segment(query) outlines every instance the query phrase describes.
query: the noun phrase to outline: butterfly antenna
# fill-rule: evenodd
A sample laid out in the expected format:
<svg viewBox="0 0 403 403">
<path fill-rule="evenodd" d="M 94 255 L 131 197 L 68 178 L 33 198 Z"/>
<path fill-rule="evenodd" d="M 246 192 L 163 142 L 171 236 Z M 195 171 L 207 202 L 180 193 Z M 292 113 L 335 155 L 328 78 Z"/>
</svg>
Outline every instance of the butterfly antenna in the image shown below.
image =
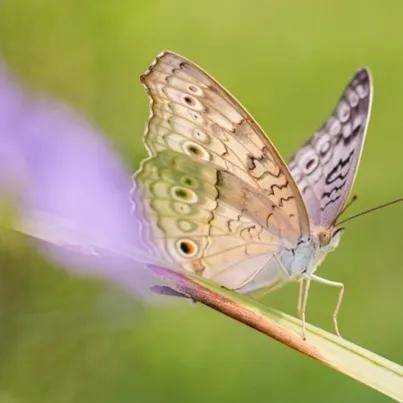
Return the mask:
<svg viewBox="0 0 403 403">
<path fill-rule="evenodd" d="M 339 218 L 358 198 L 358 195 L 353 195 L 349 202 L 346 203 L 346 204 L 340 212 L 336 217 L 331 226 L 336 225 L 336 223 Z"/>
<path fill-rule="evenodd" d="M 359 213 L 349 217 L 337 223 L 337 225 L 340 225 L 345 223 L 360 216 L 365 215 L 367 214 L 375 211 L 398 203 L 403 202 L 403 198 L 398 198 L 398 199 L 385 203 L 367 210 L 363 211 Z"/>
</svg>

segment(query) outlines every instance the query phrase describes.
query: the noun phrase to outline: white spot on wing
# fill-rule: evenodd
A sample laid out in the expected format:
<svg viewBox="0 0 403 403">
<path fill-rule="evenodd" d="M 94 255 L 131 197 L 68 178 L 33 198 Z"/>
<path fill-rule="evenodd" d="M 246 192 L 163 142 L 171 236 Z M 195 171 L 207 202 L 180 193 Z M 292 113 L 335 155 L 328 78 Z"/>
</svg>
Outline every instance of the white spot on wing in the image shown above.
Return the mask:
<svg viewBox="0 0 403 403">
<path fill-rule="evenodd" d="M 360 98 L 363 99 L 368 95 L 369 89 L 368 91 L 368 86 L 364 85 L 358 85 L 356 88 L 356 90 Z"/>
<path fill-rule="evenodd" d="M 341 122 L 345 122 L 349 119 L 350 113 L 350 108 L 348 104 L 344 101 L 341 101 L 338 107 L 338 116 Z"/>
<path fill-rule="evenodd" d="M 340 121 L 336 118 L 335 117 L 331 117 L 328 123 L 328 130 L 330 135 L 333 136 L 337 135 L 340 131 L 341 129 L 341 125 Z"/>
<path fill-rule="evenodd" d="M 359 98 L 357 94 L 354 90 L 350 89 L 349 89 L 347 93 L 347 97 L 349 102 L 351 106 L 351 107 L 355 107 L 358 103 L 359 102 Z"/>
</svg>

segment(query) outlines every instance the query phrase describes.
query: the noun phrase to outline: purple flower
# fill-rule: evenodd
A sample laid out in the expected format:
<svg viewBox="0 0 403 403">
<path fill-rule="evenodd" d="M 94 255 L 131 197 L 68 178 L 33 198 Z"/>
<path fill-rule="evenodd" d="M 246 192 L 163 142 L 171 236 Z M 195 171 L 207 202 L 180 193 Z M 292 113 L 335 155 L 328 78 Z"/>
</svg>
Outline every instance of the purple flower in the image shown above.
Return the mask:
<svg viewBox="0 0 403 403">
<path fill-rule="evenodd" d="M 123 283 L 132 289 L 142 290 L 148 278 L 147 272 L 143 269 L 144 263 L 156 263 L 155 258 L 147 254 L 141 234 L 141 226 L 144 221 L 139 208 L 134 209 L 129 194 L 133 185 L 131 175 L 99 132 L 82 118 L 62 104 L 27 94 L 11 77 L 4 65 L 0 63 L 0 198 L 11 197 L 16 200 L 20 219 L 15 225 L 18 230 L 44 242 L 44 252 L 80 273 L 92 273 Z"/>
</svg>

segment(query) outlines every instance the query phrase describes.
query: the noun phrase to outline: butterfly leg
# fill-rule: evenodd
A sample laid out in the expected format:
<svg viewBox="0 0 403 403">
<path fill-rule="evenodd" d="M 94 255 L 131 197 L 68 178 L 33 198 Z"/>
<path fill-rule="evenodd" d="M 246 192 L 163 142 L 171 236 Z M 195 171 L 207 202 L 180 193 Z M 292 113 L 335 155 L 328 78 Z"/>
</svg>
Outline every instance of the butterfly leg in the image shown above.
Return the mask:
<svg viewBox="0 0 403 403">
<path fill-rule="evenodd" d="M 340 282 L 337 282 L 325 279 L 322 278 L 312 274 L 311 276 L 310 276 L 312 280 L 317 282 L 323 284 L 338 288 L 339 289 L 339 293 L 337 303 L 332 316 L 335 332 L 340 338 L 341 336 L 338 325 L 338 319 L 337 321 L 339 311 L 341 306 L 344 294 L 344 284 Z"/>
<path fill-rule="evenodd" d="M 302 319 L 302 300 L 304 283 L 304 279 L 300 279 L 299 282 L 299 289 L 297 307 L 297 315 L 299 319 Z"/>
<path fill-rule="evenodd" d="M 306 322 L 305 315 L 308 297 L 311 279 L 308 277 L 302 277 L 300 285 L 300 289 L 298 301 L 298 315 L 302 322 L 302 336 L 305 341 L 306 338 Z"/>
</svg>

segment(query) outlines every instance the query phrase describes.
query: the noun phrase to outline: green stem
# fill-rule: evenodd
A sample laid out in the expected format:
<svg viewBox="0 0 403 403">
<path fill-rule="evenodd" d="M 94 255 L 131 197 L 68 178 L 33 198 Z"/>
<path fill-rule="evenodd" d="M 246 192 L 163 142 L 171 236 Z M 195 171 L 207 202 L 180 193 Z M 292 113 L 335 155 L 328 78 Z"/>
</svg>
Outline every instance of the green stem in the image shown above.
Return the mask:
<svg viewBox="0 0 403 403">
<path fill-rule="evenodd" d="M 153 272 L 159 277 L 170 284 L 175 290 L 236 320 L 302 353 L 307 355 L 340 372 L 396 400 L 403 401 L 403 367 L 340 337 L 308 324 L 306 330 L 306 341 L 301 338 L 301 320 L 265 306 L 255 300 L 223 288 L 196 275 L 179 273 L 168 269 L 154 266 L 150 266 Z"/>
</svg>

